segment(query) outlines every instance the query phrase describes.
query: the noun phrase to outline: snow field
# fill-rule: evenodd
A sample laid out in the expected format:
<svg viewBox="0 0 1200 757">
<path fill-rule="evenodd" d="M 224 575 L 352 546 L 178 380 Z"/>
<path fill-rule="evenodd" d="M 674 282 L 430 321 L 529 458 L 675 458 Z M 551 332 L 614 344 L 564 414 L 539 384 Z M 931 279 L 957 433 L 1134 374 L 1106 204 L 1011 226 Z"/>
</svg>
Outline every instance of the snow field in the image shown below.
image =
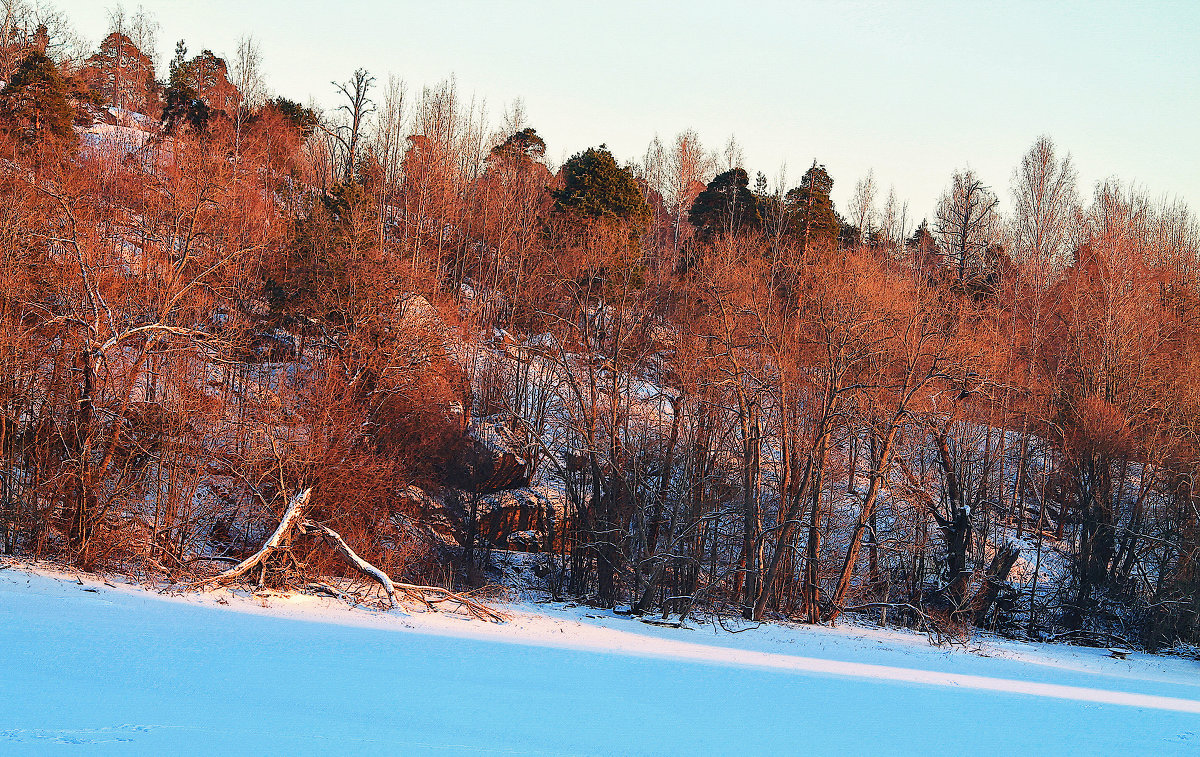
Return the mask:
<svg viewBox="0 0 1200 757">
<path fill-rule="evenodd" d="M 1136 654 L 1127 662 L 1108 658 L 1103 650 L 985 640 L 972 650 L 929 648 L 923 636 L 867 628 L 764 625 L 733 634 L 704 624 L 688 629 L 658 628 L 587 607 L 513 604 L 510 623 L 495 626 L 445 613 L 374 612 L 315 597 L 253 597 L 238 593 L 171 596 L 48 570 L 13 564 L 0 575 L 0 754 L 690 754 L 924 754 L 949 748 L 975 754 L 1197 754 L 1200 749 L 1200 667 L 1192 660 Z"/>
</svg>

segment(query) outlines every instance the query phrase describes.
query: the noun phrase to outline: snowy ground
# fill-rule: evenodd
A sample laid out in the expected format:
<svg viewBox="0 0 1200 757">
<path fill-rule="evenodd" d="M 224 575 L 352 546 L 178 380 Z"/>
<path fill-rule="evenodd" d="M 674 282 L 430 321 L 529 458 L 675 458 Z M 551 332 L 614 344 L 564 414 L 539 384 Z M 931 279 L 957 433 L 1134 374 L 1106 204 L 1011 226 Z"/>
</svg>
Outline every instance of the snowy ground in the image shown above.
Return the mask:
<svg viewBox="0 0 1200 757">
<path fill-rule="evenodd" d="M 947 749 L 969 754 L 1200 754 L 1200 664 L 1190 660 L 1135 654 L 1127 661 L 1110 659 L 1104 650 L 986 641 L 971 650 L 930 648 L 922 636 L 879 630 L 766 625 L 735 634 L 703 625 L 688 629 L 659 628 L 582 607 L 515 605 L 510 623 L 497 626 L 442 613 L 375 612 L 309 597 L 263 599 L 227 593 L 173 597 L 48 570 L 9 564 L 0 577 L 0 754 L 687 754 L 926 754 Z"/>
</svg>

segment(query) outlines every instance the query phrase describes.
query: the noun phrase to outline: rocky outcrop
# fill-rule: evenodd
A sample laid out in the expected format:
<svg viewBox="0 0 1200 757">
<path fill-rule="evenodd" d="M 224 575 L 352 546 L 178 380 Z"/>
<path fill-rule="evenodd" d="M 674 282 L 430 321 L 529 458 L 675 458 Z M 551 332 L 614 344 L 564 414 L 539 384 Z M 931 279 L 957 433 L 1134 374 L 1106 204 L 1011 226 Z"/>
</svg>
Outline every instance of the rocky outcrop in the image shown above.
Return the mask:
<svg viewBox="0 0 1200 757">
<path fill-rule="evenodd" d="M 434 498 L 417 486 L 409 486 L 401 495 L 400 509 L 403 517 L 406 517 L 409 523 L 419 524 L 420 530 L 426 533 L 436 542 L 448 547 L 461 546 L 462 536 L 462 521 L 455 516 L 452 508 L 448 508 L 440 497 Z"/>
<path fill-rule="evenodd" d="M 477 525 L 476 532 L 480 540 L 500 549 L 531 552 L 552 550 L 561 544 L 567 512 L 565 495 L 560 490 L 544 486 L 502 490 L 485 494 L 458 490 L 445 490 L 434 497 L 416 487 L 409 487 L 404 496 L 404 506 L 407 512 L 440 542 L 449 546 L 463 546 L 473 511 Z"/>
<path fill-rule="evenodd" d="M 528 462 L 519 452 L 505 426 L 497 421 L 483 419 L 472 421 L 467 430 L 468 442 L 456 460 L 447 467 L 446 480 L 451 486 L 468 492 L 484 494 L 504 490 L 525 488 L 530 484 Z"/>
<path fill-rule="evenodd" d="M 478 511 L 478 528 L 481 538 L 500 548 L 532 552 L 553 550 L 562 538 L 566 514 L 565 497 L 562 491 L 545 486 L 506 490 L 480 496 Z"/>
</svg>

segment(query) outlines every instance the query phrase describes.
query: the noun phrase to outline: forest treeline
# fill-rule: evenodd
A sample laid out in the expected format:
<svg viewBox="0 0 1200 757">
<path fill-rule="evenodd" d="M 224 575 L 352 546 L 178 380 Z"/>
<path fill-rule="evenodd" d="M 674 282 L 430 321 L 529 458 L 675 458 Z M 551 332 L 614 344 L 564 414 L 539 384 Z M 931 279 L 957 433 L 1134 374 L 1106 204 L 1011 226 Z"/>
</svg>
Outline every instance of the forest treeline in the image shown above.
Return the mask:
<svg viewBox="0 0 1200 757">
<path fill-rule="evenodd" d="M 365 559 L 403 580 L 459 588 L 487 583 L 490 556 L 502 546 L 533 551 L 552 594 L 677 617 L 705 611 L 830 623 L 847 611 L 952 636 L 978 626 L 1017 636 L 1064 636 L 1158 647 L 1200 642 L 1200 490 L 1200 228 L 1189 208 L 1115 179 L 1081 189 L 1070 155 L 1039 137 L 1007 178 L 955 171 L 925 222 L 868 174 L 840 212 L 829 198 L 834 178 L 816 161 L 793 182 L 746 170 L 736 141 L 712 152 L 689 130 L 624 163 L 599 144 L 554 167 L 518 101 L 495 126 L 450 80 L 415 91 L 359 70 L 333 90 L 342 106 L 325 113 L 267 93 L 256 43 L 246 38 L 231 61 L 178 43 L 160 81 L 153 18 L 114 10 L 111 31 L 95 49 L 80 43 L 61 13 L 6 0 L 0 58 L 0 539 L 4 553 L 60 558 L 77 566 L 194 581 L 257 550 L 299 490 L 312 489 L 309 519 L 333 527 Z M 328 544 L 298 542 L 257 581 L 294 586 L 343 570 Z M 555 499 L 521 527 L 506 528 L 487 497 L 520 488 Z"/>
</svg>

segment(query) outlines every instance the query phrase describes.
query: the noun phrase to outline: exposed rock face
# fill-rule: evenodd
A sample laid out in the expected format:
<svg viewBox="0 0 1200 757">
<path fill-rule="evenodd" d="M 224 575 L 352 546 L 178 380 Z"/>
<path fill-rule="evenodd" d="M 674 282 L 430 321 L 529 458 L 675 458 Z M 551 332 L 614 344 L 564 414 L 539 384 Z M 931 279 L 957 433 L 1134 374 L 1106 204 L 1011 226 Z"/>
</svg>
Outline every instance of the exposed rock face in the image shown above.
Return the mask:
<svg viewBox="0 0 1200 757">
<path fill-rule="evenodd" d="M 533 530 L 529 530 L 510 533 L 506 539 L 506 545 L 510 550 L 528 552 L 540 552 L 545 544 L 545 537 L 541 532 Z"/>
<path fill-rule="evenodd" d="M 519 453 L 504 426 L 499 421 L 477 420 L 471 423 L 468 429 L 469 443 L 458 458 L 447 471 L 447 482 L 457 488 L 474 493 L 486 493 L 529 487 L 528 462 Z"/>
<path fill-rule="evenodd" d="M 429 336 L 433 336 L 443 349 L 451 337 L 450 330 L 438 311 L 424 296 L 413 293 L 405 293 L 398 298 L 394 314 L 396 326 L 422 332 Z"/>
<path fill-rule="evenodd" d="M 464 546 L 473 505 L 475 509 L 479 539 L 500 548 L 532 552 L 551 550 L 561 543 L 566 515 L 565 497 L 561 491 L 550 487 L 541 486 L 510 489 L 484 494 L 450 489 L 437 496 L 431 496 L 416 487 L 410 487 L 405 496 L 405 504 L 437 539 L 446 545 Z"/>
<path fill-rule="evenodd" d="M 501 548 L 532 552 L 552 550 L 562 537 L 566 512 L 564 492 L 550 487 L 541 486 L 506 490 L 480 496 L 478 509 L 479 531 L 482 538 Z"/>
<path fill-rule="evenodd" d="M 403 510 L 412 517 L 413 521 L 420 524 L 436 541 L 446 546 L 460 546 L 462 540 L 461 521 L 454 516 L 452 509 L 447 507 L 440 498 L 434 498 L 418 487 L 410 485 L 402 495 Z"/>
</svg>

